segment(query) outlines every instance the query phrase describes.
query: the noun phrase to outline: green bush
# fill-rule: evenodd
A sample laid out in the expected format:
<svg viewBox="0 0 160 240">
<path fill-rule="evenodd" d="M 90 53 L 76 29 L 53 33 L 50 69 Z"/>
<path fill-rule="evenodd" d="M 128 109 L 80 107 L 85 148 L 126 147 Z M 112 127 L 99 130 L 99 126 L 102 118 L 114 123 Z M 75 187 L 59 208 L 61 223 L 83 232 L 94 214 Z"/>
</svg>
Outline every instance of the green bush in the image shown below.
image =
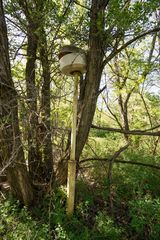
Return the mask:
<svg viewBox="0 0 160 240">
<path fill-rule="evenodd" d="M 95 233 L 94 237 L 92 239 L 97 239 L 112 240 L 110 239 L 115 240 L 122 239 L 122 233 L 123 233 L 122 229 L 117 227 L 114 225 L 114 221 L 106 214 L 102 212 L 99 212 L 97 216 L 96 215 L 95 229 L 97 233 L 97 237 Z"/>
<path fill-rule="evenodd" d="M 48 229 L 49 229 L 47 224 L 42 223 L 38 221 L 33 220 L 28 211 L 25 207 L 21 208 L 20 207 L 18 203 L 11 199 L 12 200 L 2 201 L 0 203 L 0 239 L 7 240 L 29 240 L 36 239 L 40 240 L 49 239 L 49 233 Z"/>
<path fill-rule="evenodd" d="M 115 186 L 116 190 L 117 197 L 118 197 L 121 203 L 122 200 L 127 201 L 131 199 L 136 199 L 144 196 L 148 194 L 152 195 L 152 197 L 156 198 L 160 197 L 159 179 L 159 175 L 157 171 L 157 170 L 147 167 L 129 164 L 116 164 L 114 165 L 113 174 L 113 179 L 112 181 Z M 147 156 L 139 152 L 136 154 L 130 153 L 126 151 L 124 160 L 130 161 L 139 162 L 158 165 L 158 159 L 152 156 L 152 157 Z"/>
<path fill-rule="evenodd" d="M 129 204 L 130 206 L 131 226 L 131 229 L 137 233 L 141 238 L 140 239 L 158 240 L 160 235 L 160 200 L 159 198 L 155 199 L 153 199 L 149 196 L 146 196 L 146 197 L 132 201 L 131 200 Z"/>
</svg>

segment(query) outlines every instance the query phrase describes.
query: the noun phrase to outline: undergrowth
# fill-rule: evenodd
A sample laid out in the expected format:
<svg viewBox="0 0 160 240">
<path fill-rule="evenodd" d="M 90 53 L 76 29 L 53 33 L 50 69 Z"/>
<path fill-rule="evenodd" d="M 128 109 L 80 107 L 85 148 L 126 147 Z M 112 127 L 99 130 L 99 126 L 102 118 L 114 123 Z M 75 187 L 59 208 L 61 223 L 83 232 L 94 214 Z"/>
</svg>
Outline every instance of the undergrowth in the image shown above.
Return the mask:
<svg viewBox="0 0 160 240">
<path fill-rule="evenodd" d="M 74 215 L 71 219 L 67 219 L 65 210 L 66 202 L 66 190 L 60 187 L 55 189 L 50 194 L 41 196 L 38 203 L 33 207 L 28 209 L 20 205 L 17 201 L 10 197 L 6 197 L 6 199 L 0 199 L 0 240 L 49 240 L 55 239 L 76 240 L 132 240 L 159 240 L 160 232 L 160 202 L 159 171 L 139 166 L 135 166 L 115 164 L 113 171 L 113 176 L 111 188 L 111 195 L 113 203 L 113 213 L 111 214 L 109 206 L 109 201 L 108 180 L 105 173 L 102 168 L 96 166 L 97 175 L 101 174 L 99 181 L 96 176 L 96 172 L 94 172 L 96 180 L 91 182 L 80 180 L 77 183 L 76 206 Z"/>
</svg>

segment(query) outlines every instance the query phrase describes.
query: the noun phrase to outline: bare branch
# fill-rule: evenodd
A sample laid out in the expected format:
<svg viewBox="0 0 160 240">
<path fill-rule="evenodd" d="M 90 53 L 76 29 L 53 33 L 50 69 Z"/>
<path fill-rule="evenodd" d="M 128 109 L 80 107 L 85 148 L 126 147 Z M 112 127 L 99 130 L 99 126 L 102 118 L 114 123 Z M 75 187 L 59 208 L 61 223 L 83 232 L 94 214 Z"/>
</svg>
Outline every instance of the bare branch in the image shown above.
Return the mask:
<svg viewBox="0 0 160 240">
<path fill-rule="evenodd" d="M 113 128 L 107 127 L 103 127 L 94 125 L 90 126 L 95 129 L 103 130 L 105 131 L 116 132 L 129 135 L 135 135 L 150 136 L 160 136 L 160 131 L 155 132 L 151 132 L 149 131 L 160 127 L 160 125 L 154 127 L 146 130 L 128 130 Z"/>
<path fill-rule="evenodd" d="M 90 11 L 91 9 L 86 6 L 83 5 L 77 1 L 74 1 L 74 3 L 85 9 Z"/>
<path fill-rule="evenodd" d="M 103 67 L 114 57 L 120 52 L 130 45 L 131 44 L 140 39 L 144 37 L 149 34 L 158 32 L 160 31 L 160 27 L 155 27 L 154 29 L 150 29 L 149 31 L 144 32 L 128 41 L 119 48 L 118 49 L 114 49 L 108 57 L 107 56 L 103 62 Z"/>
<path fill-rule="evenodd" d="M 116 121 L 120 128 L 123 129 L 123 128 L 121 124 L 116 115 L 117 114 L 114 114 L 108 105 L 105 98 L 103 96 L 103 100 L 105 103 L 107 108 Z"/>
<path fill-rule="evenodd" d="M 25 29 L 21 27 L 21 26 L 11 19 L 9 17 L 5 16 L 5 20 L 6 18 L 7 20 L 8 21 L 15 27 L 19 30 L 20 30 L 24 33 L 26 33 Z"/>
<path fill-rule="evenodd" d="M 151 164 L 144 163 L 135 161 L 132 161 L 128 160 L 130 161 L 122 160 L 115 160 L 114 163 L 121 163 L 134 165 L 148 167 L 156 169 L 160 169 L 160 166 Z M 108 158 L 98 158 L 94 157 L 96 158 L 87 158 L 80 161 L 80 165 L 82 162 L 82 164 L 87 162 L 88 161 L 97 161 L 110 162 L 110 159 Z M 88 166 L 91 167 L 93 167 L 93 165 Z"/>
</svg>

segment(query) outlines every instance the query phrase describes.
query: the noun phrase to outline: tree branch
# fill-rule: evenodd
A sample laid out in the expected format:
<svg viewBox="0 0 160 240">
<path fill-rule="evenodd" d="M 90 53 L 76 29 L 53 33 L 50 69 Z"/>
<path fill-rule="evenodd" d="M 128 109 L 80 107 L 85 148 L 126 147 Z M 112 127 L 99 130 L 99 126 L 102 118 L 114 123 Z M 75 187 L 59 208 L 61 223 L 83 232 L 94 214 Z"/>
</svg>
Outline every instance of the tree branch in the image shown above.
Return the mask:
<svg viewBox="0 0 160 240">
<path fill-rule="evenodd" d="M 135 161 L 118 160 L 117 160 L 115 160 L 114 163 L 120 163 L 136 165 L 141 166 L 148 167 L 156 169 L 160 169 L 160 166 L 151 164 L 144 163 Z M 80 162 L 80 164 L 82 164 L 89 161 L 98 161 L 109 162 L 112 160 L 108 158 L 98 158 L 94 157 L 96 158 L 90 158 L 82 159 Z M 90 167 L 92 167 L 91 165 Z"/>
<path fill-rule="evenodd" d="M 74 1 L 74 3 L 85 9 L 90 11 L 91 9 L 86 6 L 83 5 L 79 2 L 78 1 Z"/>
<path fill-rule="evenodd" d="M 118 49 L 114 49 L 108 57 L 107 56 L 103 62 L 103 67 L 116 55 L 127 47 L 134 42 L 139 39 L 144 37 L 149 34 L 158 32 L 159 30 L 160 32 L 160 27 L 155 27 L 155 28 L 148 31 L 144 32 L 128 41 L 119 48 Z"/>
<path fill-rule="evenodd" d="M 119 156 L 123 151 L 127 149 L 130 144 L 130 143 L 129 141 L 126 145 L 120 148 L 119 147 L 119 151 L 118 149 L 110 159 L 110 161 L 114 161 L 113 160 L 115 161 L 116 158 L 119 157 Z"/>
<path fill-rule="evenodd" d="M 103 127 L 97 126 L 92 124 L 91 128 L 102 130 L 107 131 L 114 132 L 123 133 L 121 134 L 135 135 L 150 136 L 160 136 L 160 131 L 155 132 L 151 132 L 149 131 L 160 127 L 160 125 L 154 127 L 146 130 L 128 130 L 113 128 L 107 127 Z"/>
<path fill-rule="evenodd" d="M 114 118 L 121 129 L 123 130 L 123 128 L 121 124 L 116 115 L 117 114 L 114 114 L 108 105 L 105 98 L 103 96 L 103 100 L 108 110 Z"/>
</svg>

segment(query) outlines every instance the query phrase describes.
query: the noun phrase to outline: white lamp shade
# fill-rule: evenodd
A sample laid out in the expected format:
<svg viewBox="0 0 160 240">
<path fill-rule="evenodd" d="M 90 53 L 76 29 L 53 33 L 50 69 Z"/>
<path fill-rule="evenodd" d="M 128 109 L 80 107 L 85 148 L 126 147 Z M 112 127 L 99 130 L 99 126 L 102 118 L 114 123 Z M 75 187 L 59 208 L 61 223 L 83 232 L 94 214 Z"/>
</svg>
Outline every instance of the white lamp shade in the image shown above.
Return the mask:
<svg viewBox="0 0 160 240">
<path fill-rule="evenodd" d="M 78 72 L 82 74 L 86 72 L 86 58 L 85 53 L 75 52 L 71 52 L 73 53 L 69 53 L 60 58 L 60 70 L 61 70 L 63 74 L 68 75 L 73 75 L 74 72 Z"/>
</svg>

